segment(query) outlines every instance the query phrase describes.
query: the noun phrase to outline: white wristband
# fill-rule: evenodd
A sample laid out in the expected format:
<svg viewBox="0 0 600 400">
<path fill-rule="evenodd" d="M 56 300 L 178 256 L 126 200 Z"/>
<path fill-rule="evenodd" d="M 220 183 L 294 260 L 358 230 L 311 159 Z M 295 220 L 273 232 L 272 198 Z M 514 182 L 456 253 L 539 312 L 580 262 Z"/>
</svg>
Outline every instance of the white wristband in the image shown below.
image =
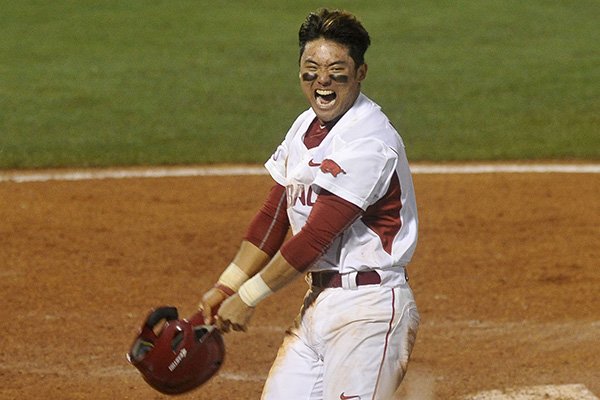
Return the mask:
<svg viewBox="0 0 600 400">
<path fill-rule="evenodd" d="M 244 303 L 250 307 L 254 307 L 261 301 L 265 298 L 272 294 L 274 292 L 267 285 L 262 278 L 260 274 L 256 274 L 256 275 L 244 283 L 240 288 L 238 293 L 240 298 Z"/>
<path fill-rule="evenodd" d="M 226 286 L 230 288 L 234 291 L 237 291 L 243 283 L 247 281 L 249 277 L 241 268 L 232 262 L 224 271 L 218 279 L 218 283 Z"/>
</svg>

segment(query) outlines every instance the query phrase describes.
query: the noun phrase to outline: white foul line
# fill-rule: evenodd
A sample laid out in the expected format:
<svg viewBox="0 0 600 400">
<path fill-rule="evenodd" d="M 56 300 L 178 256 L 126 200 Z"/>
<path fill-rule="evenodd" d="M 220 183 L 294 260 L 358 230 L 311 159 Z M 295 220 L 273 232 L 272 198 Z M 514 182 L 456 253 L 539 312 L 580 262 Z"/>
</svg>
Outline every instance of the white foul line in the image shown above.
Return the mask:
<svg viewBox="0 0 600 400">
<path fill-rule="evenodd" d="M 195 167 L 177 167 L 121 168 L 78 170 L 66 170 L 39 172 L 31 171 L 0 171 L 0 182 L 26 183 L 31 182 L 96 180 L 111 179 L 150 178 L 212 176 L 227 176 L 266 175 L 267 171 L 261 166 L 225 167 L 215 167 L 197 166 Z M 471 174 L 496 173 L 600 173 L 600 164 L 502 164 L 415 164 L 410 167 L 414 174 Z"/>
<path fill-rule="evenodd" d="M 569 385 L 546 385 L 502 390 L 493 390 L 479 393 L 475 395 L 465 397 L 464 400 L 600 400 L 582 384 L 571 384 Z"/>
<path fill-rule="evenodd" d="M 443 164 L 421 165 L 417 164 L 410 169 L 416 174 L 468 174 L 491 173 L 600 173 L 600 164 L 483 164 L 447 165 Z"/>
<path fill-rule="evenodd" d="M 208 167 L 194 167 L 172 168 L 149 167 L 144 169 L 129 168 L 119 169 L 103 169 L 81 170 L 46 172 L 0 172 L 0 182 L 7 181 L 19 183 L 34 182 L 57 181 L 70 181 L 91 180 L 114 179 L 143 178 L 187 177 L 202 176 L 230 176 L 253 175 L 262 175 L 266 174 L 266 170 L 262 167 L 232 167 L 228 168 Z"/>
</svg>

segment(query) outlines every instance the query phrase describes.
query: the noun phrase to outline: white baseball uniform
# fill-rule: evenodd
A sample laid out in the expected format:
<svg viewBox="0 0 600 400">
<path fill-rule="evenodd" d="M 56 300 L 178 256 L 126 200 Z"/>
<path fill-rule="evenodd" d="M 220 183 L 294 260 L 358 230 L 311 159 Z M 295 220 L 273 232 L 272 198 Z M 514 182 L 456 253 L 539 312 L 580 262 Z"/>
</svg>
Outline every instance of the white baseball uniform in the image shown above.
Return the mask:
<svg viewBox="0 0 600 400">
<path fill-rule="evenodd" d="M 316 114 L 310 109 L 301 114 L 293 124 L 282 143 L 265 165 L 274 180 L 288 190 L 288 216 L 293 234 L 297 234 L 306 222 L 320 190 L 324 189 L 364 210 L 363 215 L 338 236 L 324 254 L 309 268 L 309 272 L 336 271 L 341 274 L 341 287 L 325 288 L 311 286 L 294 327 L 288 332 L 267 379 L 262 398 L 270 400 L 293 399 L 390 399 L 403 378 L 419 325 L 419 315 L 404 271 L 416 247 L 418 219 L 412 180 L 402 140 L 378 105 L 361 93 L 351 109 L 346 112 L 317 147 L 307 149 L 302 139 Z M 356 274 L 374 270 L 380 275 L 380 284 L 357 285 Z"/>
</svg>

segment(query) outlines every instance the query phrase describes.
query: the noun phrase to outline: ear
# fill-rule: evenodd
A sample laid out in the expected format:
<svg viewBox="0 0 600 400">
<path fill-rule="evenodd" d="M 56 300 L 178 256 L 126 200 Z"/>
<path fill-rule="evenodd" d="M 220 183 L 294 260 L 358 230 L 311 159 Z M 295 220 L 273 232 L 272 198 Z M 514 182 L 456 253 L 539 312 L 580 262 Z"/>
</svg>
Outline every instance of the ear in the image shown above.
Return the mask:
<svg viewBox="0 0 600 400">
<path fill-rule="evenodd" d="M 365 79 L 367 74 L 368 67 L 369 66 L 365 63 L 358 68 L 357 73 L 357 79 L 359 82 L 364 80 Z"/>
</svg>

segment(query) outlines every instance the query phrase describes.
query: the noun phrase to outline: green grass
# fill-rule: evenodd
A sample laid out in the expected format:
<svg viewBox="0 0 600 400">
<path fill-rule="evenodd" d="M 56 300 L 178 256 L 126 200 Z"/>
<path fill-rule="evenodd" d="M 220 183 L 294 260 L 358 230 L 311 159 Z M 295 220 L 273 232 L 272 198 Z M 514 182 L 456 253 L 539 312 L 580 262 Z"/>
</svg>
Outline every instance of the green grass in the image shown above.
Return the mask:
<svg viewBox="0 0 600 400">
<path fill-rule="evenodd" d="M 297 85 L 297 30 L 307 12 L 321 6 L 322 2 L 240 1 L 18 1 L 0 1 L 0 168 L 242 162 L 263 162 L 281 140 L 294 118 L 307 107 Z M 596 0 L 467 1 L 428 0 L 391 1 L 334 1 L 329 4 L 356 12 L 371 34 L 373 43 L 367 54 L 369 72 L 363 91 L 377 101 L 400 129 L 411 160 L 600 159 L 600 90 L 600 30 L 597 23 L 600 11 Z"/>
</svg>

